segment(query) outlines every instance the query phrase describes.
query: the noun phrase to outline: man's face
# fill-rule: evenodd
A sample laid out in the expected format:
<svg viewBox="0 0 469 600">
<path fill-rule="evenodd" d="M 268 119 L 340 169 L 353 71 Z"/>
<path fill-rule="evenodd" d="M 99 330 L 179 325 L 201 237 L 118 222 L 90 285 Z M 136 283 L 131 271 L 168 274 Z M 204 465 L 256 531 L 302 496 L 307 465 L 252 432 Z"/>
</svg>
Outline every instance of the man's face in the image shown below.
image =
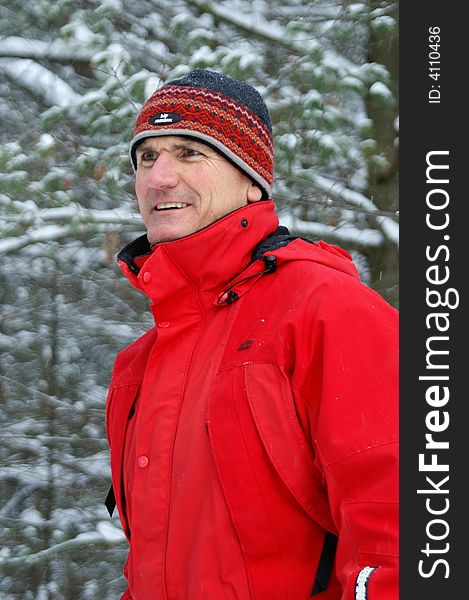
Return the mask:
<svg viewBox="0 0 469 600">
<path fill-rule="evenodd" d="M 261 200 L 261 191 L 251 180 L 218 153 L 203 143 L 179 136 L 163 136 L 144 139 L 136 149 L 137 164 L 135 188 L 140 212 L 147 230 L 147 236 L 150 243 L 174 240 L 186 236 L 203 228 L 229 213 L 253 200 Z"/>
</svg>

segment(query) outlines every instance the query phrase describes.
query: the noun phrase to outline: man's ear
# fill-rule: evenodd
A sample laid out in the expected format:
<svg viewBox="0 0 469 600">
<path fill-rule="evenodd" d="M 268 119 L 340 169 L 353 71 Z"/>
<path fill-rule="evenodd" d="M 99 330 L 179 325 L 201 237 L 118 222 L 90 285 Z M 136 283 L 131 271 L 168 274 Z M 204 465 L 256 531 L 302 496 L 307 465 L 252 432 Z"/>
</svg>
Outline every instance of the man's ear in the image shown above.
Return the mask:
<svg viewBox="0 0 469 600">
<path fill-rule="evenodd" d="M 258 201 L 262 199 L 262 192 L 259 187 L 255 184 L 251 183 L 247 193 L 247 201 L 249 202 L 253 202 Z"/>
</svg>

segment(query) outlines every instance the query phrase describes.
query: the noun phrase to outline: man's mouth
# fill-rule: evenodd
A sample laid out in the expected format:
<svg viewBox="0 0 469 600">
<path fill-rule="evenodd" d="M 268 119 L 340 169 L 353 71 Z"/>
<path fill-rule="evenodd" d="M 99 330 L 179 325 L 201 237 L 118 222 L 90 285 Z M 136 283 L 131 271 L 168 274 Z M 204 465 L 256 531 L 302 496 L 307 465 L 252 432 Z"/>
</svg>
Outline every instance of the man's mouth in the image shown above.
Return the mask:
<svg viewBox="0 0 469 600">
<path fill-rule="evenodd" d="M 169 202 L 165 203 L 160 203 L 156 204 L 154 210 L 160 211 L 176 209 L 181 209 L 190 206 L 189 204 L 181 202 Z"/>
</svg>

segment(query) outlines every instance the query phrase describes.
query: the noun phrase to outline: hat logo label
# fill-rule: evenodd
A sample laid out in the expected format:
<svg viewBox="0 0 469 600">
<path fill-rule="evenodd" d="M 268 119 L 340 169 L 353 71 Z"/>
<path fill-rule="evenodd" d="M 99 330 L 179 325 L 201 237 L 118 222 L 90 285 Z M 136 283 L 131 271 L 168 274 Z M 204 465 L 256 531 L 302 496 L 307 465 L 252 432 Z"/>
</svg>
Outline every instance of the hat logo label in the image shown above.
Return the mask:
<svg viewBox="0 0 469 600">
<path fill-rule="evenodd" d="M 175 113 L 169 112 L 171 113 L 158 113 L 150 117 L 149 123 L 153 125 L 163 125 L 175 123 L 181 120 L 182 118 L 181 116 Z"/>
</svg>

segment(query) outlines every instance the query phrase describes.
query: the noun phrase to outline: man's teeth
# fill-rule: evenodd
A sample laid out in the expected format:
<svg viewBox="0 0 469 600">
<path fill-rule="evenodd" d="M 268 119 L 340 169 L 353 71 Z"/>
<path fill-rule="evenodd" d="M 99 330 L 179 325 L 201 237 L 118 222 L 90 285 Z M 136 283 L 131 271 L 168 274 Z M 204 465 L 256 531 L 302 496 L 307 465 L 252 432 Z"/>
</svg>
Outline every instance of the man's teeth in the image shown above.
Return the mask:
<svg viewBox="0 0 469 600">
<path fill-rule="evenodd" d="M 178 208 L 185 208 L 190 205 L 186 204 L 188 203 L 175 202 L 172 202 L 168 203 L 161 203 L 156 205 L 156 210 L 162 210 Z"/>
</svg>

